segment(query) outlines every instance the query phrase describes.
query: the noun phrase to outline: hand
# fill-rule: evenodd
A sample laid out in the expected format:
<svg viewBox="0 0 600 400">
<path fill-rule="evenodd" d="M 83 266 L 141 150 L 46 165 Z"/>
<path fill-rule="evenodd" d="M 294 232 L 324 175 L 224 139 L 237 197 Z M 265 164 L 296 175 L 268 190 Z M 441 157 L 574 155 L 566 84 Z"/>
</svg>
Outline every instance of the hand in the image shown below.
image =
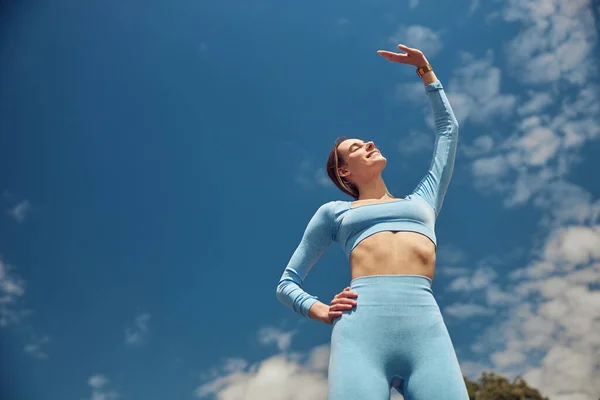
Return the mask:
<svg viewBox="0 0 600 400">
<path fill-rule="evenodd" d="M 424 66 L 429 63 L 421 51 L 417 49 L 411 48 L 399 43 L 398 48 L 405 53 L 395 53 L 383 50 L 379 50 L 377 53 L 381 55 L 388 60 L 399 63 L 412 65 L 418 67 Z"/>
<path fill-rule="evenodd" d="M 356 301 L 352 298 L 357 298 L 358 294 L 354 292 L 350 292 L 350 287 L 346 287 L 345 289 L 334 297 L 329 306 L 320 302 L 315 302 L 309 310 L 309 317 L 312 319 L 323 322 L 330 325 L 333 324 L 334 319 L 342 316 L 343 312 L 351 309 L 356 305 Z"/>
<path fill-rule="evenodd" d="M 330 304 L 328 316 L 332 324 L 334 319 L 343 316 L 343 311 L 347 311 L 353 309 L 357 303 L 355 299 L 358 297 L 358 294 L 350 291 L 350 287 L 346 287 L 343 291 L 334 296 Z"/>
</svg>

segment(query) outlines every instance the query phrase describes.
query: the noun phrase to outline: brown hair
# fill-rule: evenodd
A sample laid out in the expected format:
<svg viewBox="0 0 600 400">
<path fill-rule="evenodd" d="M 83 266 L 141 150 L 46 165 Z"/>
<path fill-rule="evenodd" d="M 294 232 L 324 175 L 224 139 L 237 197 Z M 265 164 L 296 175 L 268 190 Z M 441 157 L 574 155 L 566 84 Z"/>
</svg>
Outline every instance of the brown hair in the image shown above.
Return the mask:
<svg viewBox="0 0 600 400">
<path fill-rule="evenodd" d="M 341 154 L 339 154 L 338 149 L 339 144 L 349 138 L 343 137 L 336 138 L 335 144 L 328 157 L 326 167 L 327 173 L 329 177 L 337 187 L 345 193 L 357 200 L 359 196 L 359 192 L 356 185 L 339 176 L 338 167 L 344 165 L 345 163 Z"/>
</svg>

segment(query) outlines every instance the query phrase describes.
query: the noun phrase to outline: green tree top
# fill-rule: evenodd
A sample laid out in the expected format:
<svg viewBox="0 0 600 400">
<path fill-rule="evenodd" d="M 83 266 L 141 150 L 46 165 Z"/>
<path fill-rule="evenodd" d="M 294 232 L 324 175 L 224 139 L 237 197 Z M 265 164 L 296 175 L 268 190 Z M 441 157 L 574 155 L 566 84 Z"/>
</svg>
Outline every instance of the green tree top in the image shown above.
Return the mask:
<svg viewBox="0 0 600 400">
<path fill-rule="evenodd" d="M 506 378 L 491 372 L 483 372 L 478 381 L 471 381 L 465 377 L 465 381 L 469 395 L 469 400 L 550 400 L 546 397 L 543 397 L 537 389 L 530 387 L 522 377 L 517 377 L 511 382 Z"/>
</svg>

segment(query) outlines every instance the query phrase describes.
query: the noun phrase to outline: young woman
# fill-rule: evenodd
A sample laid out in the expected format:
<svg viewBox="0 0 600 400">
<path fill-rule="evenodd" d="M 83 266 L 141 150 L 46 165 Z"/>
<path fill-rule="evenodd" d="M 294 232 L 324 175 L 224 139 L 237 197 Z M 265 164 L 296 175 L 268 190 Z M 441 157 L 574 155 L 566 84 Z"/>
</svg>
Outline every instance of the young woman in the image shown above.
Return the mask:
<svg viewBox="0 0 600 400">
<path fill-rule="evenodd" d="M 310 221 L 278 284 L 277 296 L 280 301 L 301 315 L 333 325 L 328 376 L 328 400 L 389 400 L 391 387 L 395 387 L 408 400 L 469 400 L 466 388 L 450 337 L 431 289 L 436 257 L 436 240 L 434 228 L 452 174 L 458 135 L 458 124 L 441 84 L 421 51 L 399 44 L 400 53 L 378 51 L 389 61 L 416 66 L 433 110 L 436 133 L 433 158 L 428 172 L 412 193 L 404 198 L 396 198 L 390 194 L 381 176 L 387 160 L 374 143 L 355 139 L 346 139 L 335 144 L 327 162 L 328 174 L 335 184 L 356 201 L 332 201 L 320 206 Z M 337 295 L 328 306 L 302 290 L 303 280 L 332 241 L 339 242 L 349 260 L 352 278 L 350 286 Z"/>
</svg>

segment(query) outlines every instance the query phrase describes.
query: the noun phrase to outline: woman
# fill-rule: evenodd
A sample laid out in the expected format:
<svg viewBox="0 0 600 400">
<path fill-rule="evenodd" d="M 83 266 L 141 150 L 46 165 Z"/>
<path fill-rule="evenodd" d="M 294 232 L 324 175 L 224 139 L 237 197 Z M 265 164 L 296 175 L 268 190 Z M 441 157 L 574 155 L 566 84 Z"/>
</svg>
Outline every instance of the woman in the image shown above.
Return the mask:
<svg viewBox="0 0 600 400">
<path fill-rule="evenodd" d="M 321 206 L 310 221 L 278 284 L 277 296 L 280 301 L 302 315 L 333 325 L 329 366 L 329 400 L 372 400 L 389 399 L 391 387 L 395 387 L 408 400 L 467 400 L 468 395 L 450 337 L 431 289 L 436 256 L 435 220 L 439 213 L 452 174 L 458 135 L 458 124 L 442 87 L 421 51 L 399 44 L 400 53 L 378 51 L 380 55 L 391 61 L 416 66 L 433 109 L 436 133 L 433 159 L 428 172 L 412 193 L 404 198 L 396 198 L 390 194 L 381 176 L 387 160 L 373 143 L 355 139 L 347 139 L 335 144 L 327 163 L 328 174 L 337 186 L 357 201 L 332 201 Z M 303 290 L 302 285 L 308 273 L 333 240 L 341 244 L 349 260 L 352 276 L 351 285 L 335 297 L 328 306 Z"/>
</svg>

